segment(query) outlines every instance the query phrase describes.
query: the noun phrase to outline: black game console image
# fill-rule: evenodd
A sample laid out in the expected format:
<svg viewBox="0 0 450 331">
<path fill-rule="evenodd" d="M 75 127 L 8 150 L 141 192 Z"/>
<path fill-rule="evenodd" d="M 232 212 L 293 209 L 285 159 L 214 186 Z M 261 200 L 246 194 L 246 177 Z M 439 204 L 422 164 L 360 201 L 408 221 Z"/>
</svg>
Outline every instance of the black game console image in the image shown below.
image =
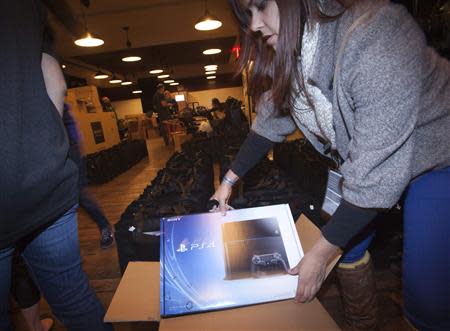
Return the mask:
<svg viewBox="0 0 450 331">
<path fill-rule="evenodd" d="M 276 275 L 286 274 L 289 267 L 284 245 L 276 218 L 263 218 L 237 222 L 228 222 L 222 224 L 222 237 L 224 249 L 225 275 L 225 280 L 231 280 L 247 278 L 257 278 Z"/>
</svg>

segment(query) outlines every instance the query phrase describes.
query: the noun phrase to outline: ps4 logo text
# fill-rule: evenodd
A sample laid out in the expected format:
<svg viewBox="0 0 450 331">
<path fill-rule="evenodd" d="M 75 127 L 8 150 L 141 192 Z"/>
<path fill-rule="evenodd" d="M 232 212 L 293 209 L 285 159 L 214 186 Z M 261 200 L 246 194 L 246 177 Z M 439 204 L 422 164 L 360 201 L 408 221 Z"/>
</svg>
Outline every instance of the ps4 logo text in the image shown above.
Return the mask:
<svg viewBox="0 0 450 331">
<path fill-rule="evenodd" d="M 204 242 L 187 244 L 183 243 L 184 242 L 180 243 L 179 247 L 176 251 L 180 253 L 183 253 L 197 250 L 201 250 L 206 249 L 215 248 L 215 242 L 213 241 L 211 242 Z"/>
</svg>

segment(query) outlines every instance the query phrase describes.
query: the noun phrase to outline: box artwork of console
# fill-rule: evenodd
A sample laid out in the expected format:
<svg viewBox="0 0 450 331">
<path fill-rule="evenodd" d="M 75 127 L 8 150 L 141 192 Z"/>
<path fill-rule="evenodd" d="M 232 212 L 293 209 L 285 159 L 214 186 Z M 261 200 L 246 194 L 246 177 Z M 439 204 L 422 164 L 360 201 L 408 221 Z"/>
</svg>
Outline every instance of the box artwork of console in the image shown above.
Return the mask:
<svg viewBox="0 0 450 331">
<path fill-rule="evenodd" d="M 294 298 L 297 284 L 297 276 L 288 275 L 287 270 L 296 265 L 304 255 L 288 204 L 227 211 L 226 217 L 216 213 L 189 215 L 161 219 L 161 250 L 160 313 L 163 316 L 179 315 Z"/>
</svg>

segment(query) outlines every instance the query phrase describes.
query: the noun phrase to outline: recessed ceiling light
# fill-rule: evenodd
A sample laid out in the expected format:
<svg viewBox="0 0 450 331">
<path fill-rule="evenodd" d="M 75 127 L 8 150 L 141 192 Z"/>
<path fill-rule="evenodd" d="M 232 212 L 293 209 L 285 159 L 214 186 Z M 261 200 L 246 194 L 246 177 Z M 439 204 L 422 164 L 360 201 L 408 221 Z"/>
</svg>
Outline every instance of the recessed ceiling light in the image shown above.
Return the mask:
<svg viewBox="0 0 450 331">
<path fill-rule="evenodd" d="M 175 86 L 179 85 L 179 83 L 177 82 L 173 82 L 168 85 Z"/>
<path fill-rule="evenodd" d="M 205 78 L 210 79 L 214 79 L 217 77 L 215 76 L 208 76 Z"/>
<path fill-rule="evenodd" d="M 158 74 L 163 72 L 163 70 L 161 69 L 155 69 L 148 72 L 151 74 Z"/>
<path fill-rule="evenodd" d="M 206 55 L 210 55 L 217 54 L 221 53 L 221 49 L 214 48 L 212 49 L 208 49 L 203 51 L 203 54 Z"/>
<path fill-rule="evenodd" d="M 129 56 L 122 58 L 122 61 L 125 62 L 136 62 L 141 60 L 141 57 L 137 56 Z"/>
<path fill-rule="evenodd" d="M 142 92 L 142 90 L 135 90 L 131 92 L 134 94 L 141 94 Z"/>
<path fill-rule="evenodd" d="M 113 78 L 115 79 L 111 79 L 109 82 L 109 83 L 114 84 L 118 84 L 122 82 L 122 80 L 117 78 Z"/>
<path fill-rule="evenodd" d="M 217 72 L 215 71 L 206 71 L 205 74 L 208 75 L 214 74 Z"/>
<path fill-rule="evenodd" d="M 126 85 L 130 85 L 133 83 L 130 81 L 124 81 L 120 84 L 124 86 Z"/>
<path fill-rule="evenodd" d="M 63 64 L 61 65 L 62 69 L 65 69 L 67 67 L 65 66 L 67 65 Z"/>
<path fill-rule="evenodd" d="M 166 74 L 162 75 L 157 76 L 158 79 L 162 79 L 170 77 L 170 75 Z"/>
<path fill-rule="evenodd" d="M 172 83 L 175 81 L 171 79 L 169 80 L 164 80 L 163 82 L 167 84 Z"/>
<path fill-rule="evenodd" d="M 88 32 L 80 38 L 74 41 L 74 42 L 77 46 L 84 47 L 95 47 L 100 46 L 104 44 L 104 41 Z"/>
<path fill-rule="evenodd" d="M 105 79 L 109 77 L 108 75 L 100 71 L 98 71 L 94 76 L 94 78 L 98 80 Z"/>
<path fill-rule="evenodd" d="M 217 65 L 207 65 L 203 67 L 205 68 L 204 69 L 208 71 L 216 70 L 218 67 Z"/>
</svg>

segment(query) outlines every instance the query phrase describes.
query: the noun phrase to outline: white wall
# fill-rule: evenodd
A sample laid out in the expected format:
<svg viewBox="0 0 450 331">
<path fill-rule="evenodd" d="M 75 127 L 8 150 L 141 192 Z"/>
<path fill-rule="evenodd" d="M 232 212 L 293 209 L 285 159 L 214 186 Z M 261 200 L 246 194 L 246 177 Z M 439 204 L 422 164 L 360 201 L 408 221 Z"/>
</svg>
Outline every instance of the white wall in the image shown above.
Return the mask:
<svg viewBox="0 0 450 331">
<path fill-rule="evenodd" d="M 112 105 L 116 111 L 118 118 L 121 119 L 125 118 L 126 115 L 130 115 L 141 114 L 143 113 L 142 103 L 140 98 L 136 98 L 138 99 L 131 99 L 122 101 L 118 101 L 112 102 Z"/>
<path fill-rule="evenodd" d="M 195 102 L 199 102 L 200 106 L 204 106 L 209 109 L 211 106 L 211 102 L 212 98 L 218 98 L 220 102 L 225 102 L 228 97 L 229 96 L 233 97 L 239 100 L 244 101 L 243 87 L 234 87 L 230 88 L 213 89 L 209 90 L 199 91 L 188 92 L 188 103 Z"/>
</svg>

